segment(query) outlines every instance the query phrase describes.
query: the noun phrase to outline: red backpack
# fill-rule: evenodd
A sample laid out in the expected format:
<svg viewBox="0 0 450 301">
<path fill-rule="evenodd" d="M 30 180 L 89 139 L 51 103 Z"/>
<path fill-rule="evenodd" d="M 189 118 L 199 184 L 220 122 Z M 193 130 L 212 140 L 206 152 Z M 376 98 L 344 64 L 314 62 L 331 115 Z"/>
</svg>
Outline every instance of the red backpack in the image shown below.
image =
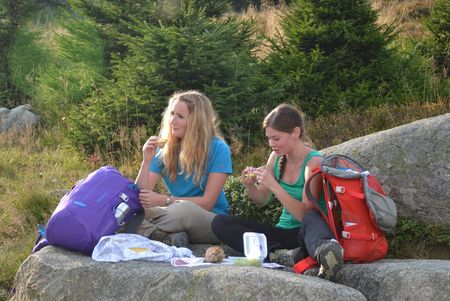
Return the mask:
<svg viewBox="0 0 450 301">
<path fill-rule="evenodd" d="M 394 201 L 387 196 L 377 178 L 364 169 L 361 165 L 348 157 L 340 155 L 332 155 L 324 158 L 319 168 L 315 170 L 305 185 L 305 191 L 308 198 L 321 213 L 344 250 L 344 261 L 349 261 L 357 263 L 364 263 L 376 261 L 386 256 L 388 247 L 385 234 L 393 230 L 397 221 L 397 214 Z M 322 175 L 324 196 L 327 207 L 327 213 L 322 212 L 310 189 L 310 183 L 313 178 Z M 301 273 L 317 264 L 311 256 L 297 263 L 294 267 L 294 271 Z"/>
</svg>

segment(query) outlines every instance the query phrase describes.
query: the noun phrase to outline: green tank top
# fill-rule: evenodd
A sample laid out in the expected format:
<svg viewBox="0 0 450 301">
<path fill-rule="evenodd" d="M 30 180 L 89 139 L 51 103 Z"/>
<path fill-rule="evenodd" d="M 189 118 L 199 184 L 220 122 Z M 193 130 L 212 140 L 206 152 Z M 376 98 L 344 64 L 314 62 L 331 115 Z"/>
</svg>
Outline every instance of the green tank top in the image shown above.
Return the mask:
<svg viewBox="0 0 450 301">
<path fill-rule="evenodd" d="M 315 156 L 322 156 L 319 151 L 313 149 L 306 157 L 302 166 L 302 169 L 298 179 L 295 183 L 291 184 L 284 182 L 281 178 L 279 181 L 280 186 L 290 195 L 298 201 L 302 201 L 302 196 L 303 190 L 305 183 L 305 169 L 310 159 Z M 296 228 L 301 226 L 301 223 L 285 208 L 283 208 L 280 218 L 276 226 L 277 228 L 291 229 Z M 278 178 L 280 173 L 278 168 L 281 157 L 277 157 L 274 167 L 275 178 Z M 319 203 L 321 209 L 326 211 L 325 203 L 322 197 Z"/>
</svg>

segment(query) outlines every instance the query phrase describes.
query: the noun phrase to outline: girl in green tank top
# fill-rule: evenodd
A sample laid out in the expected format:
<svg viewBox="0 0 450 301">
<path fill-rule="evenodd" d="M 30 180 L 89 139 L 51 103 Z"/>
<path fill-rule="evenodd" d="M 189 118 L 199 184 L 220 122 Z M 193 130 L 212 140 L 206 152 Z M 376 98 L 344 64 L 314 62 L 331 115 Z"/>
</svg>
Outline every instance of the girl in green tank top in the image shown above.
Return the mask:
<svg viewBox="0 0 450 301">
<path fill-rule="evenodd" d="M 277 226 L 262 224 L 256 221 L 237 216 L 223 215 L 217 215 L 211 225 L 213 232 L 218 238 L 237 251 L 243 252 L 243 235 L 247 232 L 256 232 L 265 234 L 267 241 L 267 247 L 269 254 L 266 260 L 292 266 L 301 259 L 309 255 L 314 257 L 321 265 L 318 276 L 330 279 L 342 265 L 343 261 L 342 249 L 327 224 L 308 199 L 304 190 L 304 186 L 315 168 L 319 167 L 322 160 L 321 154 L 304 143 L 306 138 L 302 115 L 294 106 L 283 104 L 271 111 L 266 117 L 263 124 L 269 145 L 272 151 L 265 166 L 259 167 L 246 167 L 242 173 L 242 180 L 249 196 L 258 207 L 262 207 L 273 197 L 284 207 Z M 321 199 L 322 186 L 321 179 L 317 177 L 310 180 L 311 192 L 316 199 Z M 325 209 L 323 200 L 320 205 Z"/>
<path fill-rule="evenodd" d="M 322 156 L 319 151 L 313 150 L 308 154 L 304 160 L 298 180 L 294 184 L 287 183 L 282 179 L 280 177 L 280 169 L 279 171 L 280 159 L 283 157 L 277 157 L 275 164 L 274 171 L 275 176 L 279 181 L 280 186 L 290 194 L 293 198 L 297 200 L 302 201 L 302 194 L 305 183 L 305 168 L 309 160 L 314 156 Z M 296 228 L 301 226 L 301 222 L 296 219 L 286 208 L 283 208 L 279 221 L 276 226 L 280 228 L 291 229 Z M 323 197 L 319 203 L 322 208 L 323 212 L 327 213 Z"/>
</svg>

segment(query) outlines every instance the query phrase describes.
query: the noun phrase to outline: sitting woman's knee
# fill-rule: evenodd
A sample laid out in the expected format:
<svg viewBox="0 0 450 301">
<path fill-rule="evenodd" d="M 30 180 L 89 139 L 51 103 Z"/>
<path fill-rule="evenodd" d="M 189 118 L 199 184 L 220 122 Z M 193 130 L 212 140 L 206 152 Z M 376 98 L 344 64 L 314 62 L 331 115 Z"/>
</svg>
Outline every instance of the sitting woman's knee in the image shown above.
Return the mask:
<svg viewBox="0 0 450 301">
<path fill-rule="evenodd" d="M 168 209 L 171 215 L 180 217 L 187 216 L 194 216 L 199 213 L 202 209 L 200 206 L 190 201 L 179 201 L 168 207 Z"/>
</svg>

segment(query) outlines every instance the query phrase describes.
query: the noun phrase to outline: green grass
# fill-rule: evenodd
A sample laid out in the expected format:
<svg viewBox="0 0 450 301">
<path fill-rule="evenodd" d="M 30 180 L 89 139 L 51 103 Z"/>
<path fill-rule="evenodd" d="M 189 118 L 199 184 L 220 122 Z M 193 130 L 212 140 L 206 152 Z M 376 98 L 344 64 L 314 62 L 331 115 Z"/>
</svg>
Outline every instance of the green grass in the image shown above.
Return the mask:
<svg viewBox="0 0 450 301">
<path fill-rule="evenodd" d="M 46 121 L 55 121 L 58 112 L 68 110 L 69 106 L 77 104 L 91 89 L 92 85 L 101 77 L 105 67 L 103 50 L 104 46 L 95 26 L 89 19 L 74 15 L 70 12 L 58 7 L 47 7 L 33 14 L 15 33 L 8 58 L 8 64 L 11 71 L 11 79 L 20 91 L 32 98 L 34 106 L 46 117 Z"/>
<path fill-rule="evenodd" d="M 32 249 L 34 240 L 36 239 L 36 235 L 33 233 L 29 233 L 28 235 L 24 235 L 14 240 L 12 240 L 7 243 L 2 243 L 0 246 L 0 250 L 2 266 L 0 270 L 0 300 L 6 300 L 13 286 L 14 275 L 16 274 L 17 270 L 20 265 L 30 254 L 30 250 Z"/>
<path fill-rule="evenodd" d="M 0 299 L 5 298 L 11 287 L 14 276 L 21 262 L 30 254 L 37 235 L 36 224 L 45 223 L 54 209 L 64 191 L 69 189 L 77 180 L 86 176 L 91 168 L 88 162 L 73 150 L 65 146 L 65 140 L 57 130 L 46 130 L 28 131 L 24 133 L 0 134 L 0 156 L 2 160 L 0 164 L 0 224 L 0 261 L 2 265 L 0 272 Z"/>
</svg>

